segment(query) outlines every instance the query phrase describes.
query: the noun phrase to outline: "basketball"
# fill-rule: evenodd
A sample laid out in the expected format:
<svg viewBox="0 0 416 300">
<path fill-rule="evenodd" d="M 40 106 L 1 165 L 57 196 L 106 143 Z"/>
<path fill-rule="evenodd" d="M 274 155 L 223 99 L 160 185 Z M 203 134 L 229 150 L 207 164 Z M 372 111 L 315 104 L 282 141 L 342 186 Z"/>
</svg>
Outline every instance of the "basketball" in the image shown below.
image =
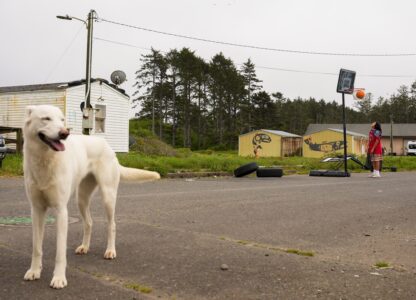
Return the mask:
<svg viewBox="0 0 416 300">
<path fill-rule="evenodd" d="M 356 91 L 356 97 L 359 99 L 363 99 L 365 96 L 365 91 L 363 90 L 360 90 Z"/>
</svg>

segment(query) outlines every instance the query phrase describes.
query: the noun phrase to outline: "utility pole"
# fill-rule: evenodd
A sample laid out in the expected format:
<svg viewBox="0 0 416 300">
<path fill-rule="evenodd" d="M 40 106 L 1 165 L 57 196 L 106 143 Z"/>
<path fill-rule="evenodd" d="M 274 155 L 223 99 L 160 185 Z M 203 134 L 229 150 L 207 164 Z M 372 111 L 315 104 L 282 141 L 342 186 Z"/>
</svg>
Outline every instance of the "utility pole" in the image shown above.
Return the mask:
<svg viewBox="0 0 416 300">
<path fill-rule="evenodd" d="M 87 33 L 87 44 L 86 67 L 86 75 L 85 98 L 85 103 L 83 115 L 83 119 L 87 118 L 86 126 L 83 126 L 83 134 L 88 135 L 90 134 L 90 129 L 92 129 L 92 125 L 93 109 L 90 103 L 91 95 L 91 77 L 92 55 L 92 51 L 93 29 L 93 24 L 95 11 L 91 9 L 88 15 L 87 26 L 88 35 Z"/>
<path fill-rule="evenodd" d="M 95 10 L 90 10 L 88 16 L 87 21 L 76 17 L 68 16 L 70 15 L 62 16 L 57 16 L 57 18 L 66 20 L 70 20 L 75 19 L 82 22 L 86 25 L 87 29 L 87 44 L 86 67 L 86 75 L 85 98 L 85 104 L 83 110 L 83 117 L 82 126 L 83 134 L 89 135 L 90 131 L 93 127 L 93 109 L 90 103 L 91 95 L 91 86 L 92 52 L 93 28 L 93 23 L 96 18 L 96 14 Z"/>
</svg>

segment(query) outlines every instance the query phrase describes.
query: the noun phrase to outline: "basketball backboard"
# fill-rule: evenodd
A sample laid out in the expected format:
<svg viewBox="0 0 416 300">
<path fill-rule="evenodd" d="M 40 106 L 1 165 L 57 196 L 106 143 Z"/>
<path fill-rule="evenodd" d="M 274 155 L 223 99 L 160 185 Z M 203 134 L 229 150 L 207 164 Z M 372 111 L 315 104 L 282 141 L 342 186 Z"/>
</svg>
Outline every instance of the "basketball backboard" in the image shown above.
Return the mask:
<svg viewBox="0 0 416 300">
<path fill-rule="evenodd" d="M 339 77 L 338 82 L 337 88 L 337 92 L 340 93 L 352 94 L 354 91 L 354 84 L 356 72 L 354 71 L 344 69 L 340 69 Z"/>
</svg>

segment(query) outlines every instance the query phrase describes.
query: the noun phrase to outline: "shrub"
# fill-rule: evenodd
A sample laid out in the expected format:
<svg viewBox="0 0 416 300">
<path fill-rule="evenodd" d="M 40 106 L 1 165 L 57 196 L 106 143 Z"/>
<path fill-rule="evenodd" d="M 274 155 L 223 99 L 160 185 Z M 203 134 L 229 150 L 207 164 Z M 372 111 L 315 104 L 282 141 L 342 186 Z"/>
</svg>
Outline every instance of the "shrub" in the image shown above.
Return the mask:
<svg viewBox="0 0 416 300">
<path fill-rule="evenodd" d="M 130 146 L 130 150 L 144 154 L 149 155 L 171 156 L 175 156 L 177 154 L 175 150 L 169 145 L 165 143 L 157 138 L 153 137 L 137 137 L 135 138 L 135 142 L 134 144 Z"/>
</svg>

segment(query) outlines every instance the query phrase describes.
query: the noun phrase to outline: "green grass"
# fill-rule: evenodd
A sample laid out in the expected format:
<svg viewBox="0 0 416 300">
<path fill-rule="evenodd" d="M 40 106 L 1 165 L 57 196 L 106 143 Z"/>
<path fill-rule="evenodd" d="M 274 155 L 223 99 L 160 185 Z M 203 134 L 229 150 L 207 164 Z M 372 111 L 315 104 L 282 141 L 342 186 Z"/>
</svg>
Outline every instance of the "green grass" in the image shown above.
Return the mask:
<svg viewBox="0 0 416 300">
<path fill-rule="evenodd" d="M 258 243 L 252 241 L 242 240 L 234 240 L 229 238 L 223 237 L 218 238 L 222 240 L 234 242 L 238 244 L 243 246 L 247 246 L 265 249 L 273 251 L 281 252 L 285 252 L 291 254 L 295 254 L 300 256 L 304 256 L 311 257 L 315 256 L 315 253 L 311 251 L 305 251 L 297 249 L 293 249 L 291 248 L 287 249 L 266 244 Z"/>
<path fill-rule="evenodd" d="M 239 157 L 235 152 L 193 152 L 185 155 L 169 156 L 149 156 L 137 153 L 119 154 L 118 157 L 121 164 L 125 166 L 155 170 L 164 175 L 168 173 L 181 172 L 199 172 L 203 171 L 220 172 L 231 172 L 238 167 L 244 164 L 254 161 L 254 158 L 249 158 Z M 292 158 L 262 158 L 255 161 L 262 166 L 281 166 L 287 170 L 293 170 L 299 173 L 307 173 L 310 169 L 319 167 L 319 159 Z"/>
<path fill-rule="evenodd" d="M 244 240 L 241 240 L 237 241 L 237 243 L 243 245 L 247 245 L 251 243 L 249 242 Z"/>
<path fill-rule="evenodd" d="M 390 266 L 388 262 L 382 261 L 380 261 L 376 263 L 375 266 L 377 268 L 389 268 Z"/>
<path fill-rule="evenodd" d="M 151 169 L 160 172 L 164 177 L 167 173 L 182 172 L 195 172 L 206 171 L 217 172 L 219 171 L 232 173 L 233 170 L 244 164 L 255 161 L 261 166 L 279 166 L 283 168 L 285 172 L 289 171 L 299 174 L 308 174 L 310 170 L 317 169 L 331 169 L 335 168 L 335 163 L 321 163 L 321 159 L 315 158 L 294 157 L 274 158 L 261 158 L 257 159 L 238 156 L 236 152 L 232 151 L 226 151 L 216 152 L 208 150 L 207 151 L 181 153 L 179 150 L 177 156 L 150 156 L 131 152 L 127 154 L 119 154 L 118 157 L 121 164 L 131 167 Z M 416 157 L 385 157 L 383 164 L 385 166 L 397 166 L 400 171 L 405 170 L 416 170 Z M 355 172 L 367 172 L 354 162 L 348 161 L 348 170 Z M 361 162 L 366 159 L 360 158 Z"/>
<path fill-rule="evenodd" d="M 289 249 L 285 250 L 286 253 L 297 254 L 295 255 L 306 256 L 313 257 L 314 255 L 314 253 L 310 251 L 304 251 L 296 249 Z"/>
<path fill-rule="evenodd" d="M 215 151 L 211 150 L 197 151 L 193 152 L 188 149 L 174 149 L 174 155 L 147 155 L 132 151 L 128 153 L 122 153 L 117 155 L 120 162 L 123 166 L 153 170 L 158 172 L 165 177 L 168 173 L 183 172 L 227 172 L 232 173 L 234 169 L 244 164 L 255 161 L 261 166 L 281 166 L 286 173 L 308 174 L 310 170 L 317 169 L 330 169 L 336 166 L 332 163 L 321 163 L 319 158 L 290 157 L 278 158 L 261 158 L 257 159 L 237 156 L 236 151 Z M 0 169 L 0 176 L 23 176 L 22 155 L 8 154 L 3 162 L 3 168 Z M 416 157 L 398 156 L 384 156 L 383 166 L 396 166 L 399 171 L 405 171 L 416 170 Z M 353 172 L 368 172 L 362 169 L 358 164 L 348 161 L 348 169 Z M 359 160 L 363 161 L 365 160 L 362 156 Z"/>
<path fill-rule="evenodd" d="M 399 171 L 411 171 L 416 170 L 416 156 L 386 156 L 384 157 L 383 158 L 383 166 L 395 166 L 397 167 Z"/>
<path fill-rule="evenodd" d="M 23 176 L 23 159 L 22 155 L 14 154 L 7 154 L 5 158 L 2 162 L 2 168 L 0 168 L 0 176 Z"/>
<path fill-rule="evenodd" d="M 134 283 L 127 283 L 129 284 L 124 284 L 124 288 L 125 287 L 129 289 L 132 289 L 138 292 L 148 294 L 152 292 L 152 288 L 138 284 Z"/>
</svg>

